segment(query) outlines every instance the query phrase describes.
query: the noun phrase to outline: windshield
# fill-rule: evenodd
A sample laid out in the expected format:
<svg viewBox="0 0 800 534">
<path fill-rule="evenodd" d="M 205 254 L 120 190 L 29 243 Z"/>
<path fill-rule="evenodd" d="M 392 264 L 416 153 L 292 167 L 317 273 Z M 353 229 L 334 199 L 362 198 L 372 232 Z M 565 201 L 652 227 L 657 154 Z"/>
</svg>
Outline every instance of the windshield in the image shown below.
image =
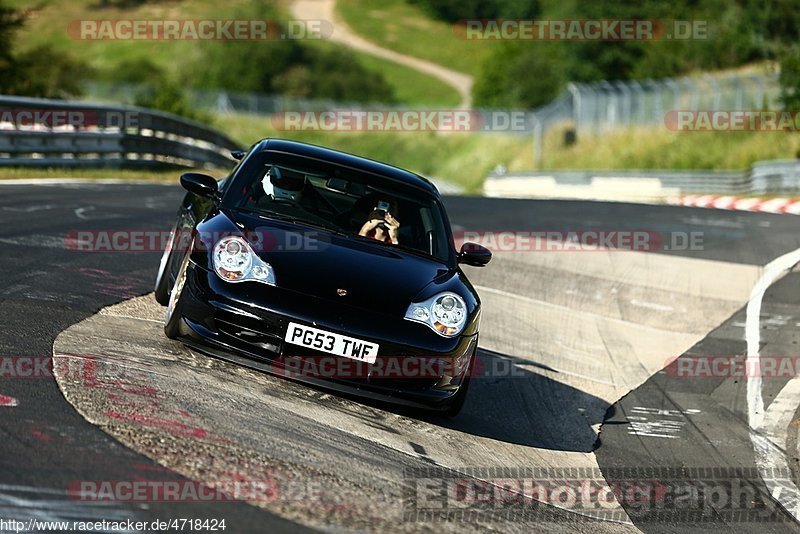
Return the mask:
<svg viewBox="0 0 800 534">
<path fill-rule="evenodd" d="M 224 201 L 225 205 L 269 217 L 288 220 L 390 247 L 396 247 L 432 257 L 446 263 L 450 262 L 452 252 L 443 209 L 437 198 L 411 187 L 371 174 L 303 157 L 267 151 L 253 156 L 237 176 Z"/>
</svg>

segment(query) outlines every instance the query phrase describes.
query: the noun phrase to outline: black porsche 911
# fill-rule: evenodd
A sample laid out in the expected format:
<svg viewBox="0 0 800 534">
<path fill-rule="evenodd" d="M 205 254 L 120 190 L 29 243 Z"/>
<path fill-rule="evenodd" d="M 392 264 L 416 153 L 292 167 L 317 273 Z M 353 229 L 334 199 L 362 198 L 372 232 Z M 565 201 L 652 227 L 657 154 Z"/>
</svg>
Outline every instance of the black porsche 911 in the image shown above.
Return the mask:
<svg viewBox="0 0 800 534">
<path fill-rule="evenodd" d="M 156 301 L 167 307 L 164 330 L 167 336 L 213 356 L 338 391 L 455 415 L 464 404 L 478 344 L 480 299 L 458 264 L 485 266 L 492 253 L 479 245 L 465 244 L 456 252 L 451 228 L 437 189 L 425 178 L 404 170 L 361 157 L 303 143 L 268 138 L 233 156 L 240 160 L 229 176 L 219 181 L 203 174 L 187 173 L 180 180 L 187 191 L 161 262 L 155 285 Z"/>
</svg>

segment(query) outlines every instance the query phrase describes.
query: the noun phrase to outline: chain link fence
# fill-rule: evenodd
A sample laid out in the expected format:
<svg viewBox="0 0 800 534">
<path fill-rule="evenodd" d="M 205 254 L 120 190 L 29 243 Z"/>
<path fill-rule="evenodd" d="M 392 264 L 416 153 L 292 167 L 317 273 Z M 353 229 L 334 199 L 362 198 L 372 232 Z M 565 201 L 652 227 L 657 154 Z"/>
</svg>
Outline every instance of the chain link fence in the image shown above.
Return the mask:
<svg viewBox="0 0 800 534">
<path fill-rule="evenodd" d="M 619 82 L 603 82 L 592 84 L 569 84 L 568 89 L 572 105 L 572 118 L 578 131 L 596 133 L 622 126 L 663 123 L 665 114 L 670 111 L 685 110 L 758 110 L 778 105 L 780 91 L 777 74 L 764 75 L 745 75 L 722 77 L 705 76 L 697 78 L 689 78 Z"/>
<path fill-rule="evenodd" d="M 285 111 L 321 111 L 337 109 L 408 109 L 412 106 L 402 106 L 394 104 L 369 104 L 354 102 L 286 97 L 281 95 L 228 91 L 188 89 L 186 95 L 192 107 L 199 110 L 221 114 L 229 114 L 233 113 L 266 116 Z M 94 101 L 134 105 L 139 97 L 147 93 L 147 86 L 132 84 L 122 84 L 92 81 L 83 85 L 85 99 Z"/>
<path fill-rule="evenodd" d="M 564 94 L 552 102 L 530 112 L 534 141 L 534 160 L 538 166 L 541 162 L 543 137 L 549 129 L 557 125 L 571 125 L 577 135 L 600 135 L 615 128 L 646 125 L 665 126 L 665 117 L 670 111 L 780 109 L 780 88 L 777 73 L 765 74 L 737 75 L 718 77 L 707 75 L 696 78 L 677 78 L 658 80 L 603 82 L 588 84 L 571 83 Z"/>
</svg>

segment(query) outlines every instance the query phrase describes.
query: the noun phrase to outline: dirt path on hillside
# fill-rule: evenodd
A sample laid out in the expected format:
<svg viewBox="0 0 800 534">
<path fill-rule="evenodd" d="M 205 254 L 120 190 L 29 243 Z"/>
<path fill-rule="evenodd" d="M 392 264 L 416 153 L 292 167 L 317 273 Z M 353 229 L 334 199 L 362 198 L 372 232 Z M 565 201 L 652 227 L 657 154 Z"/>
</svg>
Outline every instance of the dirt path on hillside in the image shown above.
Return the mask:
<svg viewBox="0 0 800 534">
<path fill-rule="evenodd" d="M 336 0 L 295 0 L 291 7 L 292 16 L 297 19 L 306 20 L 324 20 L 331 21 L 334 28 L 331 39 L 344 45 L 368 54 L 401 64 L 436 78 L 455 88 L 461 96 L 461 106 L 468 109 L 471 105 L 471 89 L 473 81 L 472 76 L 459 72 L 451 70 L 436 64 L 419 58 L 403 54 L 379 46 L 365 39 L 353 32 L 345 22 L 337 17 L 334 9 Z"/>
</svg>

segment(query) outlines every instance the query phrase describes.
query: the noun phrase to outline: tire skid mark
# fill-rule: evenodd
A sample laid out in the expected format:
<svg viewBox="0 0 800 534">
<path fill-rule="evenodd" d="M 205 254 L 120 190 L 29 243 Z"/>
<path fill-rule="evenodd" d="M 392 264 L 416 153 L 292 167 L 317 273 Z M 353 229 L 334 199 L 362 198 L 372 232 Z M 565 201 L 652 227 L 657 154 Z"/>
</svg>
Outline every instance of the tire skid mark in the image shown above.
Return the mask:
<svg viewBox="0 0 800 534">
<path fill-rule="evenodd" d="M 123 421 L 132 425 L 162 430 L 177 436 L 188 436 L 198 439 L 216 442 L 230 442 L 225 438 L 221 437 L 198 423 L 189 411 L 182 409 L 170 411 L 165 408 L 166 404 L 160 401 L 160 391 L 151 385 L 151 378 L 148 372 L 137 368 L 121 365 L 119 359 L 95 355 L 55 354 L 54 359 L 54 372 L 57 378 L 79 384 L 86 390 L 93 390 L 104 397 L 109 407 L 102 415 L 109 421 Z M 109 371 L 111 367 L 122 369 L 122 373 Z"/>
</svg>

